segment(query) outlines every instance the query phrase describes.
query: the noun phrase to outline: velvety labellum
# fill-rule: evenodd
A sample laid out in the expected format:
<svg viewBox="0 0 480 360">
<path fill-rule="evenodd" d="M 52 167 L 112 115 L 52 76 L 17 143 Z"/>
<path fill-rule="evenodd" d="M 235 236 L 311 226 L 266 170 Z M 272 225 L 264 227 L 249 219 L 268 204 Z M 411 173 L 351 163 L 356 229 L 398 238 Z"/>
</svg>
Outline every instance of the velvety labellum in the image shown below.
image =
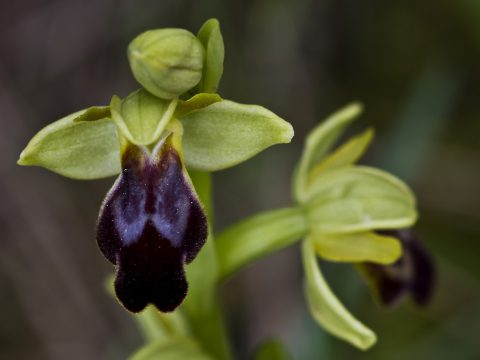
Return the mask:
<svg viewBox="0 0 480 360">
<path fill-rule="evenodd" d="M 122 157 L 122 172 L 103 203 L 97 226 L 97 242 L 102 252 L 109 261 L 118 266 L 115 282 L 115 291 L 120 302 L 130 311 L 138 312 L 144 309 L 147 304 L 152 303 L 162 312 L 173 311 L 185 298 L 188 287 L 183 266 L 194 259 L 207 237 L 207 220 L 194 190 L 187 177 L 179 155 L 172 143 L 170 136 L 151 153 L 145 148 L 129 144 Z"/>
<path fill-rule="evenodd" d="M 361 267 L 362 271 L 366 274 L 378 295 L 380 301 L 386 305 L 393 305 L 402 299 L 405 295 L 410 294 L 417 305 L 424 305 L 428 303 L 431 298 L 433 291 L 435 279 L 435 271 L 433 263 L 430 256 L 413 231 L 405 229 L 404 230 L 382 231 L 382 235 L 386 235 L 395 237 L 401 241 L 403 250 L 403 255 L 398 261 L 391 265 L 386 266 L 370 263 L 366 263 Z"/>
</svg>

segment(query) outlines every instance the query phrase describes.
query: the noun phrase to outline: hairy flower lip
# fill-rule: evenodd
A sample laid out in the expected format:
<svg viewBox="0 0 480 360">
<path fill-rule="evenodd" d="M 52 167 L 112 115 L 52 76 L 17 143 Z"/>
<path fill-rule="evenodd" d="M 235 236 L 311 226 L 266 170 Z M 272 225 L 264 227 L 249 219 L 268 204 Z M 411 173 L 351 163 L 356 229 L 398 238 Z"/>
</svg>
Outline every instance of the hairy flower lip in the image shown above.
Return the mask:
<svg viewBox="0 0 480 360">
<path fill-rule="evenodd" d="M 424 247 L 415 232 L 410 229 L 400 229 L 396 230 L 383 230 L 378 232 L 384 235 L 392 236 L 400 240 L 403 248 L 403 256 L 393 264 L 387 266 L 370 263 L 361 264 L 361 269 L 365 273 L 378 296 L 379 300 L 386 306 L 393 306 L 397 304 L 408 294 L 412 297 L 413 301 L 418 305 L 423 306 L 427 305 L 431 300 L 433 295 L 436 277 L 434 264 L 429 253 Z"/>
<path fill-rule="evenodd" d="M 153 303 L 161 312 L 173 311 L 185 298 L 188 286 L 185 276 L 184 264 L 193 260 L 207 239 L 207 219 L 186 173 L 179 154 L 175 148 L 170 134 L 151 154 L 144 148 L 129 143 L 125 149 L 122 158 L 122 172 L 105 199 L 101 209 L 97 225 L 97 242 L 102 252 L 107 259 L 118 267 L 115 283 L 116 294 L 122 304 L 130 311 L 137 312 L 143 310 L 148 303 Z"/>
</svg>

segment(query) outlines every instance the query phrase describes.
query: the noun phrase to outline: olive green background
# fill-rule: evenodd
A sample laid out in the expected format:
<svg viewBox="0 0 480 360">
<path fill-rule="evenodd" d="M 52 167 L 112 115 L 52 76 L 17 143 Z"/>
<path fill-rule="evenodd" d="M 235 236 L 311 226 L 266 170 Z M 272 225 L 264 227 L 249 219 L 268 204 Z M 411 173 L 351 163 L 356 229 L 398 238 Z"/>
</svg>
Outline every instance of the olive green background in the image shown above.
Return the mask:
<svg viewBox="0 0 480 360">
<path fill-rule="evenodd" d="M 64 115 L 88 106 L 107 104 L 114 93 L 123 96 L 138 87 L 129 70 L 125 49 L 132 38 L 144 30 L 160 27 L 184 27 L 195 32 L 208 17 L 219 18 L 226 45 L 225 70 L 220 92 L 223 97 L 240 102 L 262 104 L 293 124 L 296 134 L 292 144 L 275 146 L 240 166 L 215 174 L 216 229 L 255 212 L 290 204 L 290 176 L 301 151 L 304 135 L 325 116 L 353 99 L 362 101 L 367 109 L 349 134 L 373 125 L 378 135 L 363 162 L 386 169 L 405 179 L 418 195 L 421 218 L 416 229 L 433 254 L 438 270 L 437 289 L 432 303 L 427 309 L 417 309 L 407 301 L 391 311 L 376 306 L 363 282 L 350 265 L 325 264 L 326 275 L 339 296 L 358 317 L 378 333 L 379 343 L 365 354 L 329 336 L 308 317 L 302 292 L 302 274 L 298 245 L 254 264 L 221 288 L 233 342 L 240 359 L 245 359 L 262 339 L 272 336 L 282 338 L 297 359 L 480 359 L 480 263 L 478 256 L 480 249 L 480 3 L 475 0 L 440 1 L 268 0 L 248 1 L 124 0 L 118 1 L 29 0 L 15 2 L 3 0 L 0 21 L 0 359 L 122 359 L 143 342 L 132 319 L 105 291 L 104 278 L 113 270 L 95 246 L 94 227 L 99 206 L 113 179 L 85 182 L 66 179 L 38 168 L 19 168 L 15 163 L 26 142 L 42 127 Z"/>
</svg>

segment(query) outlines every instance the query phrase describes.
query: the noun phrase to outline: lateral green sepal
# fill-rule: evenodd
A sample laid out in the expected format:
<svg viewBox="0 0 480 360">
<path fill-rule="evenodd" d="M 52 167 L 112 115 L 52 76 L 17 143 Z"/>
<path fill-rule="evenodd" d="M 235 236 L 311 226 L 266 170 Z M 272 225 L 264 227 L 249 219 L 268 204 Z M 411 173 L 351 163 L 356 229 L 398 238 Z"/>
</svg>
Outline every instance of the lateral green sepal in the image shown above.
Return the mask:
<svg viewBox="0 0 480 360">
<path fill-rule="evenodd" d="M 348 342 L 362 350 L 366 350 L 375 344 L 376 337 L 375 333 L 364 325 L 351 314 L 342 304 L 334 294 L 328 285 L 323 276 L 318 265 L 313 246 L 310 239 L 304 239 L 302 247 L 302 256 L 306 279 L 305 280 L 305 290 L 308 304 L 311 315 L 316 321 L 320 325 L 331 334 Z"/>
<path fill-rule="evenodd" d="M 215 171 L 230 167 L 247 160 L 266 148 L 275 144 L 290 142 L 293 135 L 293 129 L 290 124 L 262 106 L 240 104 L 227 100 L 212 103 L 208 106 L 188 113 L 180 118 L 184 128 L 183 143 L 186 164 L 188 168 L 203 171 Z"/>
<path fill-rule="evenodd" d="M 48 125 L 37 133 L 30 141 L 27 146 L 22 152 L 18 161 L 18 165 L 30 165 L 43 167 L 67 177 L 87 180 L 108 177 L 120 173 L 120 152 L 118 135 L 115 125 L 110 118 L 100 118 L 99 114 L 108 115 L 108 107 L 97 107 L 78 111 Z"/>
</svg>

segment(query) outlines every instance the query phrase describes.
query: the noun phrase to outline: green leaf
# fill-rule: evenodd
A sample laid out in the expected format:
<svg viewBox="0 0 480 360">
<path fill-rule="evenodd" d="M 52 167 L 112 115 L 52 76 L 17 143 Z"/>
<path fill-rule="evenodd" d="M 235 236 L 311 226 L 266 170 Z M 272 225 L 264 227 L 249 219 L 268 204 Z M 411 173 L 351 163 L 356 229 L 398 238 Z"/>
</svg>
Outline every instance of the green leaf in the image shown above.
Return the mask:
<svg viewBox="0 0 480 360">
<path fill-rule="evenodd" d="M 379 235 L 372 232 L 359 232 L 347 234 L 339 234 L 335 235 L 313 232 L 311 237 L 317 254 L 327 260 L 342 262 L 363 262 L 367 261 L 385 265 L 390 264 L 399 259 L 402 253 L 402 248 L 400 242 L 393 237 Z"/>
<path fill-rule="evenodd" d="M 205 360 L 213 360 L 215 359 L 206 354 L 196 341 L 187 337 L 174 337 L 176 338 L 162 339 L 150 343 L 143 347 L 129 358 L 129 360 Z"/>
<path fill-rule="evenodd" d="M 76 112 L 48 125 L 37 133 L 22 152 L 18 161 L 18 165 L 28 165 L 41 166 L 64 176 L 77 179 L 96 179 L 117 175 L 121 171 L 119 141 L 115 124 L 108 118 L 98 119 L 98 114 L 107 114 L 104 108 L 91 108 Z"/>
<path fill-rule="evenodd" d="M 317 178 L 310 186 L 305 196 L 305 208 L 311 228 L 317 232 L 334 234 L 379 229 L 396 229 L 413 225 L 417 218 L 414 195 L 402 181 L 386 172 L 374 168 L 359 166 L 352 166 L 328 172 Z"/>
<path fill-rule="evenodd" d="M 293 135 L 293 128 L 289 123 L 283 120 L 267 109 L 256 105 L 245 105 L 225 100 L 213 104 L 201 109 L 193 111 L 180 118 L 184 128 L 183 143 L 185 161 L 188 168 L 205 171 L 214 171 L 233 166 L 250 158 L 271 145 L 290 142 Z"/>
<path fill-rule="evenodd" d="M 301 200 L 304 196 L 306 190 L 308 176 L 312 167 L 316 165 L 327 153 L 341 135 L 345 129 L 362 111 L 362 106 L 358 103 L 351 103 L 330 116 L 318 126 L 309 133 L 306 140 L 301 160 L 294 176 L 294 195 L 297 200 Z"/>
<path fill-rule="evenodd" d="M 162 313 L 152 305 L 149 305 L 140 313 L 134 315 L 145 337 L 148 342 L 160 339 L 183 335 L 187 335 L 189 331 L 187 322 L 181 310 L 177 310 L 170 313 Z"/>
<path fill-rule="evenodd" d="M 201 109 L 210 105 L 216 102 L 222 101 L 222 98 L 218 94 L 204 93 L 200 93 L 193 96 L 189 99 L 185 101 L 180 100 L 176 109 L 175 114 L 176 117 L 181 117 L 192 111 Z"/>
<path fill-rule="evenodd" d="M 124 136 L 131 142 L 138 145 L 148 145 L 158 140 L 174 113 L 177 104 L 177 100 L 166 100 L 158 98 L 143 89 L 140 89 L 130 94 L 123 100 L 116 96 L 113 96 L 111 102 L 111 110 L 113 119 Z"/>
<path fill-rule="evenodd" d="M 307 186 L 322 173 L 328 171 L 351 165 L 357 162 L 365 152 L 372 141 L 374 132 L 373 129 L 367 129 L 365 132 L 352 138 L 319 163 L 312 168 L 308 175 Z"/>
<path fill-rule="evenodd" d="M 370 348 L 376 341 L 376 334 L 360 322 L 343 306 L 327 284 L 319 268 L 312 244 L 308 238 L 303 242 L 302 251 L 302 256 L 306 279 L 305 290 L 310 312 L 313 318 L 324 328 L 333 335 L 342 339 L 362 350 Z"/>
<path fill-rule="evenodd" d="M 216 239 L 215 243 L 220 264 L 220 268 L 221 278 L 225 278 L 241 268 L 259 258 L 288 246 L 294 243 L 307 234 L 308 229 L 304 214 L 300 208 L 285 208 L 258 214 L 244 220 L 224 230 Z"/>
<path fill-rule="evenodd" d="M 268 340 L 262 344 L 255 353 L 253 360 L 291 360 L 292 358 L 289 353 L 281 342 L 274 340 Z"/>
<path fill-rule="evenodd" d="M 217 19 L 208 19 L 203 25 L 199 31 L 197 36 L 204 47 L 206 51 L 205 54 L 205 60 L 202 77 L 198 85 L 199 92 L 213 93 L 217 92 L 220 80 L 223 72 L 224 50 L 224 45 L 219 23 Z"/>
</svg>

